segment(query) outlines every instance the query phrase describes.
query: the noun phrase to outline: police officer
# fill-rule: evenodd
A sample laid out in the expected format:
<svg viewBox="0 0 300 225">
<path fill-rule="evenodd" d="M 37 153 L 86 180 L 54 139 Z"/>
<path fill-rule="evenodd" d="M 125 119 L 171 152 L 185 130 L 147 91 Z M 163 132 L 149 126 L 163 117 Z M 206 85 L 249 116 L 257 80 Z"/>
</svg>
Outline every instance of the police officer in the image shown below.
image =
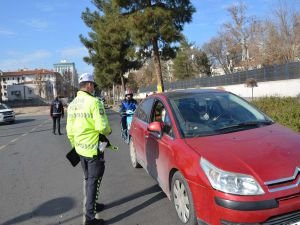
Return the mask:
<svg viewBox="0 0 300 225">
<path fill-rule="evenodd" d="M 86 194 L 86 202 L 85 206 L 86 210 L 85 217 L 85 225 L 97 225 L 104 224 L 104 220 L 95 218 L 96 210 L 100 211 L 105 205 L 96 203 L 98 192 L 104 171 L 105 170 L 103 146 L 99 148 L 99 136 L 108 135 L 111 133 L 111 128 L 109 124 L 108 119 L 103 106 L 98 99 L 93 96 L 95 86 L 94 75 L 87 73 L 80 75 L 79 82 L 80 89 L 77 93 L 77 97 L 72 101 L 68 107 L 67 130 L 67 134 L 72 147 L 75 147 L 76 151 L 79 155 L 84 174 Z"/>
<path fill-rule="evenodd" d="M 59 99 L 57 95 L 54 100 L 55 101 L 52 101 L 50 108 L 50 115 L 53 121 L 53 134 L 55 135 L 56 128 L 56 124 L 57 124 L 58 132 L 59 135 L 62 135 L 60 129 L 60 119 L 64 117 L 64 108 L 62 103 Z"/>
</svg>

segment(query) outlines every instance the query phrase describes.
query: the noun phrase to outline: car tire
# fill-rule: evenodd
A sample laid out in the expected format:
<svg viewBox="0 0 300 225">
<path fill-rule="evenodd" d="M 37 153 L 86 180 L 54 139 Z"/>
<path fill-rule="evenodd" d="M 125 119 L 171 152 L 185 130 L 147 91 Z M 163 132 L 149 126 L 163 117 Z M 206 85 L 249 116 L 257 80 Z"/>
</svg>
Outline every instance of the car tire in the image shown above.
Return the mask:
<svg viewBox="0 0 300 225">
<path fill-rule="evenodd" d="M 176 172 L 173 176 L 172 178 L 171 189 L 172 196 L 171 196 L 174 207 L 181 222 L 186 225 L 197 225 L 197 219 L 195 213 L 194 205 L 190 189 L 185 179 L 181 173 L 180 172 Z"/>
<path fill-rule="evenodd" d="M 141 166 L 138 162 L 137 160 L 135 148 L 133 142 L 131 138 L 130 137 L 129 143 L 129 147 L 130 157 L 131 163 L 134 168 L 141 168 Z"/>
</svg>

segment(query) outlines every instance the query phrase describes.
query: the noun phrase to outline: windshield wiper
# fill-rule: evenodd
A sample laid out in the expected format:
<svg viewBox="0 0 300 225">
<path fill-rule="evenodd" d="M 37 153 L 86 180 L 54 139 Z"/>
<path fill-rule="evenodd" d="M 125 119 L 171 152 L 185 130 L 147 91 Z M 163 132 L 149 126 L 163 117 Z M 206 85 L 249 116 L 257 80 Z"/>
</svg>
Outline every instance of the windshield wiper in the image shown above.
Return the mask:
<svg viewBox="0 0 300 225">
<path fill-rule="evenodd" d="M 272 124 L 274 122 L 269 120 L 265 120 L 263 121 L 251 121 L 243 122 L 224 127 L 222 127 L 222 128 L 215 130 L 219 132 L 220 131 L 224 131 L 229 130 L 249 128 L 254 127 L 258 127 Z"/>
</svg>

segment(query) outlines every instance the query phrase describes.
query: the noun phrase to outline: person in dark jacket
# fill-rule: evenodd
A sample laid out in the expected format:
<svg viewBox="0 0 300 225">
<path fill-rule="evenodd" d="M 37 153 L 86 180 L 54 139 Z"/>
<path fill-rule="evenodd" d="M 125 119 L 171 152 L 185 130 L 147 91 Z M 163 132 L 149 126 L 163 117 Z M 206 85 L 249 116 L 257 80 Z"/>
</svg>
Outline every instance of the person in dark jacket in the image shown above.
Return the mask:
<svg viewBox="0 0 300 225">
<path fill-rule="evenodd" d="M 63 135 L 62 134 L 60 130 L 60 119 L 64 117 L 64 108 L 62 103 L 57 96 L 52 102 L 51 104 L 50 111 L 50 115 L 53 121 L 53 133 L 55 136 L 56 132 L 56 125 L 57 123 L 58 133 L 59 135 Z"/>
</svg>

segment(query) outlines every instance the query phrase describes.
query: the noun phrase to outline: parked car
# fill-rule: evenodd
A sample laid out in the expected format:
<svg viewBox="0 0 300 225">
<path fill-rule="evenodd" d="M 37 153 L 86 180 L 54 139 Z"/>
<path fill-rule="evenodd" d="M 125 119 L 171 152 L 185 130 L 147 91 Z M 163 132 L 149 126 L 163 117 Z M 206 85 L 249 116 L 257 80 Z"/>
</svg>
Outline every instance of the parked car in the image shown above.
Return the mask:
<svg viewBox="0 0 300 225">
<path fill-rule="evenodd" d="M 173 92 L 155 94 L 147 97 L 140 103 L 134 115 L 130 132 L 131 137 L 129 147 L 132 166 L 136 168 L 142 166 L 158 183 L 162 189 L 173 203 L 178 216 L 182 224 L 195 225 L 235 225 L 282 224 L 300 225 L 300 134 L 295 132 L 276 123 L 270 118 L 245 100 L 231 93 L 220 90 L 186 90 Z"/>
<path fill-rule="evenodd" d="M 15 122 L 15 112 L 10 108 L 6 105 L 2 103 L 0 103 L 0 123 L 7 122 L 11 123 Z"/>
</svg>

